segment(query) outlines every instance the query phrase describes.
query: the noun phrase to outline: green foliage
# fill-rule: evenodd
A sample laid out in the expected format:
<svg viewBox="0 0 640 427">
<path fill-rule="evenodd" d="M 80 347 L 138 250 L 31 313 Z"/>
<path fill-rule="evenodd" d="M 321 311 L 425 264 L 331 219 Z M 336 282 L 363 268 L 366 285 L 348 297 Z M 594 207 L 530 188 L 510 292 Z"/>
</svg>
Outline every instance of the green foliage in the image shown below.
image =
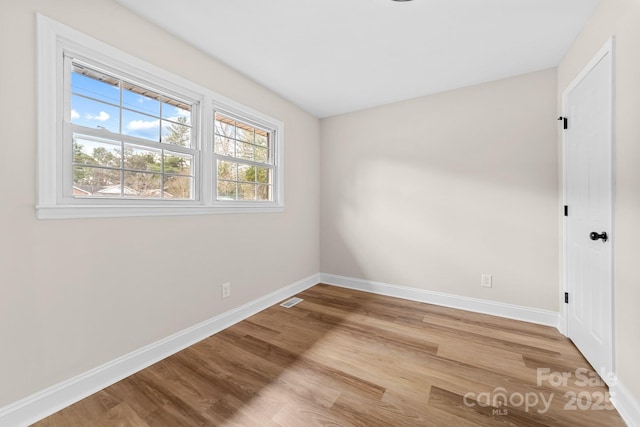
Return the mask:
<svg viewBox="0 0 640 427">
<path fill-rule="evenodd" d="M 124 160 L 125 158 L 124 167 L 127 169 L 131 169 L 143 171 L 161 172 L 162 168 L 161 161 L 161 157 L 160 153 L 145 151 L 137 151 L 129 147 L 125 147 L 124 154 Z"/>
<path fill-rule="evenodd" d="M 186 174 L 190 173 L 189 163 L 183 157 L 177 156 L 170 156 L 165 153 L 165 158 L 164 163 L 165 173 Z"/>
<path fill-rule="evenodd" d="M 75 166 L 73 172 L 74 184 L 91 188 L 112 185 L 119 182 L 119 173 L 113 170 L 89 167 L 93 165 L 98 165 L 112 167 L 120 167 L 120 158 L 102 147 L 95 148 L 91 154 L 84 153 L 84 146 L 75 140 L 73 143 L 74 163 L 87 165 L 87 167 Z"/>
<path fill-rule="evenodd" d="M 264 183 L 268 183 L 268 168 L 257 168 L 254 166 L 252 166 L 246 170 L 245 176 L 242 180 L 250 182 Z M 257 172 L 257 177 L 256 175 Z"/>
<path fill-rule="evenodd" d="M 170 175 L 191 175 L 191 164 L 186 158 L 166 152 L 164 156 L 164 181 L 163 177 L 163 159 L 160 151 L 136 149 L 125 145 L 124 152 L 119 148 L 110 150 L 103 147 L 95 147 L 91 153 L 87 153 L 84 146 L 74 139 L 73 146 L 73 160 L 76 165 L 73 171 L 73 184 L 93 193 L 105 187 L 121 183 L 121 167 L 125 168 L 123 184 L 139 196 L 146 197 L 172 197 L 189 198 L 191 194 L 192 179 L 188 177 Z M 189 146 L 190 136 L 190 128 L 184 125 L 188 122 L 186 117 L 178 117 L 178 124 L 171 124 L 168 128 L 168 134 L 163 138 L 163 142 L 181 146 Z"/>
</svg>

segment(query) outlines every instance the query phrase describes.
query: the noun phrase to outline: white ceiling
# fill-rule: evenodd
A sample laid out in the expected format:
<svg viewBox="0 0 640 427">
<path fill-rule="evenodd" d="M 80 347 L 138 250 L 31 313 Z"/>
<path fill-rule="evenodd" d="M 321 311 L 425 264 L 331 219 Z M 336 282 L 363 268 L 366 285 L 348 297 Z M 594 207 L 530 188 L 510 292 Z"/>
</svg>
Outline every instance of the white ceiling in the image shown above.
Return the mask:
<svg viewBox="0 0 640 427">
<path fill-rule="evenodd" d="M 403 3 L 383 0 L 115 0 L 123 5 L 283 96 L 317 117 L 329 116 L 556 66 L 597 5 L 598 0 L 415 0 Z"/>
</svg>

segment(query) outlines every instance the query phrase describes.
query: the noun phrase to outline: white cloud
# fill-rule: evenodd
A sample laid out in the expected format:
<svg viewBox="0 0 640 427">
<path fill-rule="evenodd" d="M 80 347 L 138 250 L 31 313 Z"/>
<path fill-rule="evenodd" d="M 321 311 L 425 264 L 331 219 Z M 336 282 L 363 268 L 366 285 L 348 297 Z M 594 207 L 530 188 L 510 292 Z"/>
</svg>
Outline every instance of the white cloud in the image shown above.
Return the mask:
<svg viewBox="0 0 640 427">
<path fill-rule="evenodd" d="M 96 120 L 104 122 L 110 118 L 110 115 L 107 113 L 103 111 L 102 111 L 97 115 L 95 116 L 90 114 L 86 114 L 85 117 L 87 119 L 92 120 Z"/>
<path fill-rule="evenodd" d="M 155 128 L 159 126 L 159 120 L 143 121 L 145 120 L 133 120 L 127 124 L 126 128 L 133 131 L 138 130 L 145 130 Z"/>
<path fill-rule="evenodd" d="M 80 118 L 80 116 L 78 112 L 72 109 L 71 112 L 71 120 Z"/>
<path fill-rule="evenodd" d="M 191 114 L 191 111 L 179 108 L 180 107 L 172 106 L 173 114 L 178 117 L 185 117 L 190 118 Z M 168 112 L 168 104 L 164 104 L 163 109 L 163 111 L 166 115 Z M 171 117 L 168 119 L 175 120 L 176 117 Z"/>
<path fill-rule="evenodd" d="M 100 113 L 95 119 L 100 121 L 104 121 L 108 120 L 110 116 L 106 112 L 102 111 Z"/>
</svg>

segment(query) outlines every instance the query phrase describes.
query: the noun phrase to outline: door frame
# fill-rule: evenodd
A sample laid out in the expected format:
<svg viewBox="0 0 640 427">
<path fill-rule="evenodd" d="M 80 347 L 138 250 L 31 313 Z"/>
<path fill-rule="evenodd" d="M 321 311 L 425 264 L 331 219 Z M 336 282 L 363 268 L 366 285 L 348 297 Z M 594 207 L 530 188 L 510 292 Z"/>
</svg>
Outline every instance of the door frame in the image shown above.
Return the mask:
<svg viewBox="0 0 640 427">
<path fill-rule="evenodd" d="M 568 94 L 580 84 L 584 79 L 606 55 L 611 55 L 611 123 L 611 230 L 609 234 L 613 237 L 611 251 L 611 327 L 610 333 L 611 337 L 611 347 L 608 351 L 611 358 L 611 372 L 599 372 L 602 378 L 611 387 L 615 378 L 615 368 L 616 364 L 615 355 L 615 266 L 615 159 L 615 76 L 616 69 L 615 62 L 615 37 L 612 36 L 581 71 L 562 93 L 562 117 L 567 117 L 567 102 Z M 562 334 L 568 337 L 568 325 L 569 319 L 568 306 L 564 301 L 564 295 L 568 290 L 568 270 L 567 217 L 562 214 L 562 250 L 561 254 L 562 276 L 562 290 L 560 294 L 560 301 L 561 307 L 558 328 Z M 567 143 L 566 132 L 562 129 L 562 206 L 567 205 Z M 571 120 L 567 126 L 571 126 Z M 597 370 L 601 368 L 593 366 Z"/>
</svg>

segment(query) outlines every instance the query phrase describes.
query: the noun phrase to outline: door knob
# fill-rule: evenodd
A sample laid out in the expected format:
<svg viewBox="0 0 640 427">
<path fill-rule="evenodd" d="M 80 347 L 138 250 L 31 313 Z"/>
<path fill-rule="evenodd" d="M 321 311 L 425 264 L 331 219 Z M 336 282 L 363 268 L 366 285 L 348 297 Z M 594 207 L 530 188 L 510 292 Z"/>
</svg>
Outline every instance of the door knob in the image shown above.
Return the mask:
<svg viewBox="0 0 640 427">
<path fill-rule="evenodd" d="M 608 237 L 606 232 L 599 233 L 595 232 L 591 232 L 590 235 L 590 239 L 594 241 L 601 239 L 605 242 L 608 240 Z"/>
</svg>

